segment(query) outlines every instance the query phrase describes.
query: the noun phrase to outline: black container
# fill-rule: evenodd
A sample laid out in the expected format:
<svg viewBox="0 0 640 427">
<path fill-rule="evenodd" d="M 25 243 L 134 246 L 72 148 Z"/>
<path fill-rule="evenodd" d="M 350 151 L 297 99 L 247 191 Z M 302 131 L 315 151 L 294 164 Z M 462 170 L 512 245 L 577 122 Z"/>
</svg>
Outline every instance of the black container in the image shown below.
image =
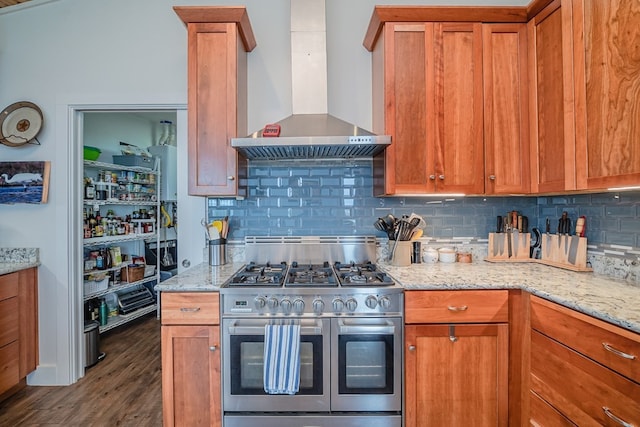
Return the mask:
<svg viewBox="0 0 640 427">
<path fill-rule="evenodd" d="M 412 245 L 411 263 L 421 263 L 421 242 L 413 242 Z"/>
</svg>

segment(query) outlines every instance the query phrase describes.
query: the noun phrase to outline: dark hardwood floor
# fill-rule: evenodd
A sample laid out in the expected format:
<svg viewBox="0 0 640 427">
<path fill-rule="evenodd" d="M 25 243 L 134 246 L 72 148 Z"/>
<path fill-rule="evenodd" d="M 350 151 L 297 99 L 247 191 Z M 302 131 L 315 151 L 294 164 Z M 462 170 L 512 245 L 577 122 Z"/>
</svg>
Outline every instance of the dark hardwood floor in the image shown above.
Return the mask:
<svg viewBox="0 0 640 427">
<path fill-rule="evenodd" d="M 162 426 L 161 365 L 160 336 L 160 322 L 153 313 L 142 318 L 101 335 L 100 350 L 106 353 L 106 358 L 87 370 L 85 376 L 73 385 L 61 387 L 40 386 L 28 386 L 0 404 L 0 426 L 150 426 Z"/>
</svg>

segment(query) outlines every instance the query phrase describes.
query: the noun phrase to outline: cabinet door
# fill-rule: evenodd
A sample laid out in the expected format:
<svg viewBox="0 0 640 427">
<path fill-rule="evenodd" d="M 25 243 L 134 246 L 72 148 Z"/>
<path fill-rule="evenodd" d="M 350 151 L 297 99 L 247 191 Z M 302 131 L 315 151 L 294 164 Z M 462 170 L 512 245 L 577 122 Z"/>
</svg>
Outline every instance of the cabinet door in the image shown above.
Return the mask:
<svg viewBox="0 0 640 427">
<path fill-rule="evenodd" d="M 447 193 L 482 194 L 484 190 L 483 103 L 482 60 L 482 28 L 480 23 L 436 23 L 434 27 L 435 73 L 435 122 L 429 121 L 428 126 L 435 126 L 435 148 L 436 152 L 435 177 L 437 191 Z"/>
<path fill-rule="evenodd" d="M 508 421 L 508 324 L 452 324 L 450 325 L 426 325 L 406 326 L 405 331 L 407 348 L 405 362 L 406 394 L 406 427 L 446 425 L 506 426 Z"/>
<path fill-rule="evenodd" d="M 572 46 L 571 23 L 571 8 L 566 0 L 555 0 L 528 22 L 530 53 L 529 63 L 531 80 L 530 107 L 532 173 L 531 184 L 533 193 L 539 193 L 572 190 L 576 188 L 575 177 L 575 142 Z"/>
<path fill-rule="evenodd" d="M 578 188 L 597 189 L 621 186 L 640 185 L 640 54 L 638 50 L 640 43 L 640 12 L 637 0 L 574 0 L 573 17 L 575 36 L 576 130 Z"/>
<path fill-rule="evenodd" d="M 222 421 L 221 408 L 220 375 L 219 327 L 215 326 L 204 326 L 162 326 L 162 360 L 163 424 L 168 427 L 175 426 L 220 426 Z"/>
<path fill-rule="evenodd" d="M 188 87 L 189 195 L 241 195 L 238 186 L 240 166 L 244 161 L 230 145 L 230 138 L 246 134 L 246 54 L 243 49 L 235 23 L 188 23 Z"/>
<path fill-rule="evenodd" d="M 435 119 L 433 97 L 433 24 L 414 23 L 416 24 L 386 24 L 383 37 L 373 52 L 374 107 L 374 131 L 392 135 L 392 144 L 379 156 L 374 160 L 374 195 L 403 194 L 435 192 L 435 182 L 428 177 L 435 176 L 435 160 L 434 153 L 433 137 L 427 136 L 434 133 L 432 124 Z"/>
<path fill-rule="evenodd" d="M 483 24 L 483 69 L 484 91 L 484 132 L 485 154 L 485 193 L 490 194 L 528 194 L 530 190 L 530 158 L 529 145 L 528 100 L 527 37 L 526 24 Z"/>
</svg>

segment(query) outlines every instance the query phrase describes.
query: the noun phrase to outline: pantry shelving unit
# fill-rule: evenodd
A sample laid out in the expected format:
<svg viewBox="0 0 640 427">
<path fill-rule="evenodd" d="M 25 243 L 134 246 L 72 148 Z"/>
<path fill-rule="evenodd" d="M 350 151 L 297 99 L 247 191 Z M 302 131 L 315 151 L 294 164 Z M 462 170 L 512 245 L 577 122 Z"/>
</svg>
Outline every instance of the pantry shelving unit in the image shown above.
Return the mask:
<svg viewBox="0 0 640 427">
<path fill-rule="evenodd" d="M 131 227 L 122 227 L 114 233 L 106 230 L 99 236 L 88 236 L 83 239 L 83 249 L 85 260 L 83 271 L 83 298 L 85 302 L 95 298 L 99 299 L 113 293 L 118 295 L 120 311 L 118 315 L 108 317 L 107 324 L 99 327 L 100 334 L 157 310 L 157 304 L 151 290 L 155 284 L 159 283 L 160 273 L 160 261 L 156 260 L 154 273 L 139 280 L 128 282 L 114 280 L 126 262 L 104 269 L 89 268 L 92 264 L 88 256 L 92 250 L 107 249 L 117 244 L 123 252 L 130 256 L 145 256 L 145 243 L 155 242 L 160 245 L 160 235 L 157 220 L 160 216 L 160 162 L 156 159 L 152 168 L 123 165 L 84 160 L 84 177 L 91 177 L 98 187 L 106 189 L 99 200 L 83 198 L 83 210 L 90 209 L 106 218 L 108 210 L 113 210 L 116 216 L 123 218 L 131 214 L 137 209 L 145 209 L 154 213 L 150 218 L 131 219 L 130 223 Z M 143 300 L 139 301 L 140 307 L 129 310 L 125 314 L 120 300 L 135 293 L 139 290 Z M 86 279 L 98 275 L 105 275 L 108 285 L 93 286 L 98 282 L 90 282 Z M 99 182 L 99 174 L 105 175 L 107 171 L 112 175 L 111 182 Z M 144 232 L 143 224 L 151 225 L 152 231 Z M 146 292 L 151 296 L 148 303 L 142 294 Z"/>
</svg>

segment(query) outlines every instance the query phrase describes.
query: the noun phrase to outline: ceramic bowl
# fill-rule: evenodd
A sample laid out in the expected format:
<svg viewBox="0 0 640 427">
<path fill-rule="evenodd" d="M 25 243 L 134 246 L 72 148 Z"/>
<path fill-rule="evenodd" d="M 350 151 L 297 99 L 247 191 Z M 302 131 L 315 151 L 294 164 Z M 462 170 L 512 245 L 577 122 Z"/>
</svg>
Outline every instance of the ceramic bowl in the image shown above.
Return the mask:
<svg viewBox="0 0 640 427">
<path fill-rule="evenodd" d="M 456 262 L 456 253 L 455 249 L 448 247 L 443 247 L 445 248 L 441 248 L 438 250 L 439 256 L 439 261 L 445 263 L 452 263 Z"/>
</svg>

